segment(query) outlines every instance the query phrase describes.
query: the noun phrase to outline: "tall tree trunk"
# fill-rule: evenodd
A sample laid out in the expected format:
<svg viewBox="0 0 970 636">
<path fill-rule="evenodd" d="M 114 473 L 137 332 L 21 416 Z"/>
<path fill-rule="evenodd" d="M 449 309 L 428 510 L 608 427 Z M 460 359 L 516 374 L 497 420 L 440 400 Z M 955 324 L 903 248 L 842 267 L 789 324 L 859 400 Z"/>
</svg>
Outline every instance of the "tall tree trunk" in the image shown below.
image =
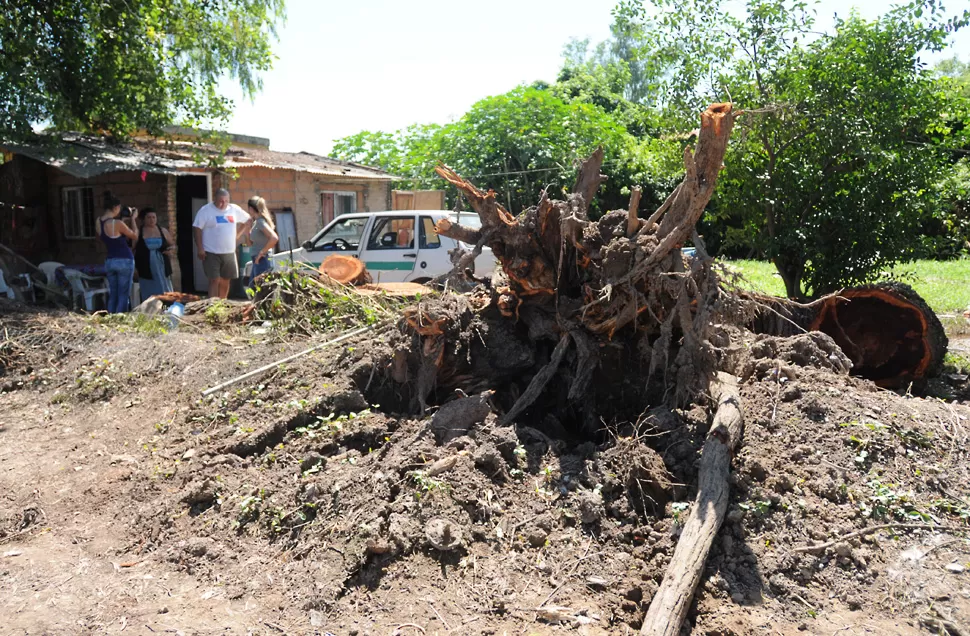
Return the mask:
<svg viewBox="0 0 970 636">
<path fill-rule="evenodd" d="M 785 286 L 785 294 L 788 299 L 795 300 L 802 300 L 803 296 L 801 290 L 801 274 L 802 268 L 793 265 L 780 258 L 774 257 L 773 262 Z"/>
</svg>

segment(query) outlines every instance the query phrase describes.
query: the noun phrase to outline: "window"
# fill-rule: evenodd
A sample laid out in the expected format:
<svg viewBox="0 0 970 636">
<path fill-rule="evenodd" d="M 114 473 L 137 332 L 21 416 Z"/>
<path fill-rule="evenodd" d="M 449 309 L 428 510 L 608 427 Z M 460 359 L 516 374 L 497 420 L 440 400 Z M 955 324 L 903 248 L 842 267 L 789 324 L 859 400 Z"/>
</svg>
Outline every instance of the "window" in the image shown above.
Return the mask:
<svg viewBox="0 0 970 636">
<path fill-rule="evenodd" d="M 65 237 L 69 239 L 76 239 L 93 238 L 97 236 L 95 218 L 93 188 L 86 186 L 81 187 L 66 187 L 62 189 L 63 219 L 65 230 Z"/>
<path fill-rule="evenodd" d="M 374 225 L 369 237 L 367 250 L 414 249 L 414 231 L 415 221 L 414 217 L 375 217 Z"/>
<path fill-rule="evenodd" d="M 345 214 L 356 213 L 357 194 L 353 192 L 321 192 L 321 216 L 323 224 L 326 225 L 335 218 Z"/>
<path fill-rule="evenodd" d="M 440 237 L 435 230 L 435 225 L 433 219 L 427 216 L 421 216 L 420 241 L 419 245 L 421 249 L 433 249 L 441 247 Z"/>
</svg>

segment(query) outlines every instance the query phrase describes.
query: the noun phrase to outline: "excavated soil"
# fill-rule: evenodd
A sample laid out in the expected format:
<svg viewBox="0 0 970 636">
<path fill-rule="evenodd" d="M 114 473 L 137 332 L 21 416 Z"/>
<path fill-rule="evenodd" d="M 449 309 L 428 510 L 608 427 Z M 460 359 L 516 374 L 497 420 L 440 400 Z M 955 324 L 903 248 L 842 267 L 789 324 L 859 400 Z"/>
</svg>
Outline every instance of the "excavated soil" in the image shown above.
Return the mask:
<svg viewBox="0 0 970 636">
<path fill-rule="evenodd" d="M 492 410 L 503 401 L 489 392 L 454 398 L 421 419 L 393 400 L 374 361 L 388 358 L 385 336 L 358 339 L 316 352 L 204 399 L 201 390 L 325 339 L 281 341 L 259 329 L 190 326 L 163 335 L 99 324 L 77 315 L 35 313 L 4 304 L 0 378 L 0 632 L 13 634 L 162 633 L 207 634 L 634 634 L 664 573 L 695 492 L 697 462 L 709 422 L 704 405 L 681 411 L 655 409 L 634 422 L 618 422 L 603 414 L 603 429 L 583 439 L 556 429 L 536 411 L 513 426 L 501 426 Z M 724 357 L 743 378 L 744 441 L 734 463 L 730 509 L 714 547 L 685 634 L 929 634 L 970 624 L 968 427 L 970 408 L 958 401 L 895 394 L 846 375 L 839 349 L 823 335 L 784 340 L 747 337 Z"/>
</svg>

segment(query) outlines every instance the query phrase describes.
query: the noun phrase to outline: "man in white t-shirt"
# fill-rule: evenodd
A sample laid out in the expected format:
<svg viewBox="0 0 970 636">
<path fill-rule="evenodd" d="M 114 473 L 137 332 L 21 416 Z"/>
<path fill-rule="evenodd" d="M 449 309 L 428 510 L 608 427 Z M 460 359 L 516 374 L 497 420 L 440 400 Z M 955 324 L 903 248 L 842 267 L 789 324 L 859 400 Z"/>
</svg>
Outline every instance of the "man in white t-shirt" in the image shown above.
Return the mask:
<svg viewBox="0 0 970 636">
<path fill-rule="evenodd" d="M 227 299 L 230 281 L 239 276 L 236 248 L 240 237 L 246 230 L 250 222 L 248 214 L 238 206 L 230 203 L 229 191 L 220 188 L 216 193 L 214 201 L 200 208 L 193 223 L 193 231 L 198 257 L 202 261 L 204 272 L 209 282 L 209 297 Z"/>
</svg>

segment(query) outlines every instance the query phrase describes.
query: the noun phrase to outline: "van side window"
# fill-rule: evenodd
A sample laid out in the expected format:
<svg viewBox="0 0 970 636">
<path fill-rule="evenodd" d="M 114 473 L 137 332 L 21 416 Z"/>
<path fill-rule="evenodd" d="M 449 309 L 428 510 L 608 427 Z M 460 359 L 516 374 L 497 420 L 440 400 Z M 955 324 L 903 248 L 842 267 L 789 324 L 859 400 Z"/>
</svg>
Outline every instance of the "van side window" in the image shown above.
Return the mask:
<svg viewBox="0 0 970 636">
<path fill-rule="evenodd" d="M 415 227 L 415 220 L 413 216 L 404 216 L 400 217 L 375 217 L 374 225 L 368 239 L 367 250 L 414 249 L 415 241 L 414 233 Z"/>
<path fill-rule="evenodd" d="M 441 247 L 440 237 L 435 230 L 435 224 L 432 218 L 428 216 L 422 216 L 420 228 L 420 249 L 433 249 Z"/>
</svg>

